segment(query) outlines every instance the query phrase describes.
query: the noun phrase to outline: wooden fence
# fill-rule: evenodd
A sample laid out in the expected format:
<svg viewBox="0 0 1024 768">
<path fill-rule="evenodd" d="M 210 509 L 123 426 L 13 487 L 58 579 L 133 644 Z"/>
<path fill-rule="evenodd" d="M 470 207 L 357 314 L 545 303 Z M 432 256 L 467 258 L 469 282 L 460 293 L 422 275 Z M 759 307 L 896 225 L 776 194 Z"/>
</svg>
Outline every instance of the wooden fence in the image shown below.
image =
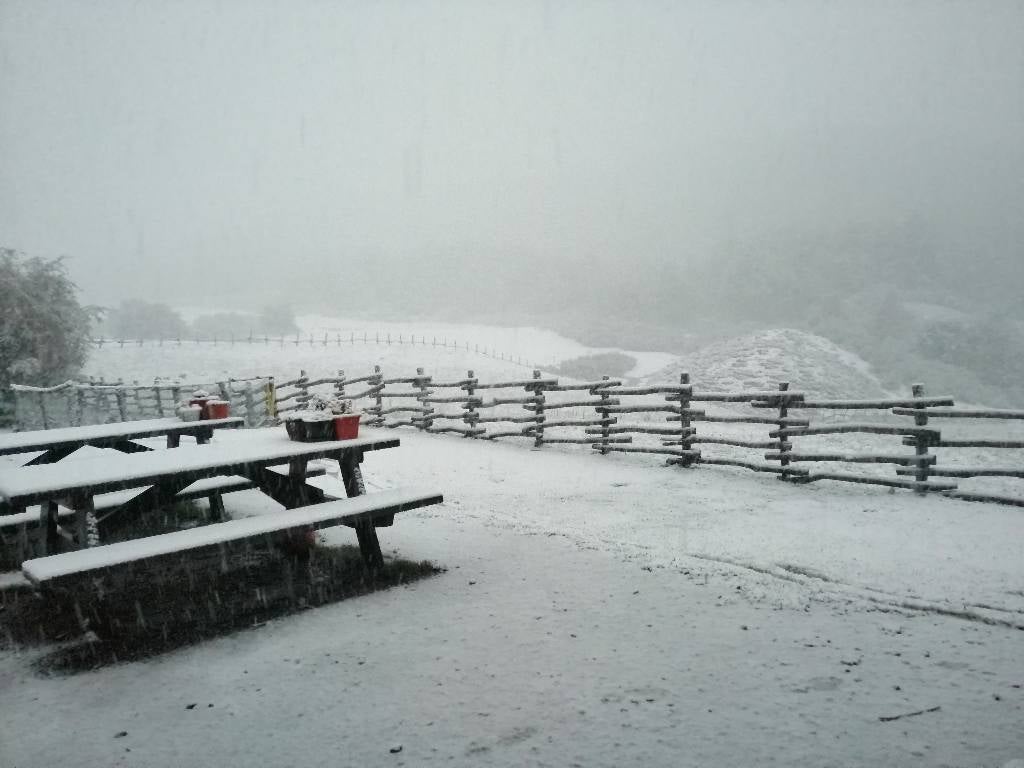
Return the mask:
<svg viewBox="0 0 1024 768">
<path fill-rule="evenodd" d="M 428 433 L 448 433 L 476 439 L 523 439 L 538 448 L 546 444 L 588 445 L 596 453 L 638 453 L 664 456 L 667 464 L 688 467 L 704 465 L 734 466 L 777 475 L 780 479 L 801 484 L 829 480 L 939 493 L 959 498 L 1024 506 L 1024 483 L 1016 494 L 961 489 L 956 479 L 995 478 L 1024 479 L 1024 411 L 957 409 L 951 396 L 927 396 L 922 385 L 914 385 L 908 398 L 824 400 L 790 389 L 786 382 L 769 391 L 715 392 L 696 389 L 685 372 L 677 383 L 627 387 L 609 376 L 597 381 L 561 383 L 534 370 L 531 378 L 481 383 L 471 370 L 459 381 L 436 381 L 420 367 L 412 376 L 386 376 L 377 365 L 372 373 L 349 378 L 345 373 L 312 379 L 303 371 L 297 379 L 275 385 L 277 414 L 304 407 L 315 390 L 351 399 L 361 408 L 366 426 L 415 428 Z M 998 420 L 1004 435 L 954 437 L 942 434 L 939 421 Z M 869 420 L 858 417 L 863 413 L 875 413 Z"/>
<path fill-rule="evenodd" d="M 248 427 L 275 423 L 280 415 L 306 406 L 314 392 L 352 399 L 363 412 L 365 425 L 372 427 L 407 427 L 434 434 L 446 433 L 473 439 L 521 439 L 536 448 L 551 444 L 575 444 L 600 454 L 633 453 L 664 457 L 666 464 L 692 468 L 701 465 L 741 467 L 799 484 L 828 480 L 938 493 L 961 499 L 1024 506 L 1024 411 L 957 408 L 952 397 L 926 395 L 923 385 L 914 385 L 908 398 L 824 400 L 789 388 L 787 382 L 767 391 L 716 392 L 699 389 L 684 372 L 675 383 L 629 386 L 607 376 L 595 381 L 563 383 L 534 369 L 530 377 L 482 383 L 470 369 L 463 379 L 438 381 L 419 367 L 413 375 L 387 376 L 378 365 L 371 373 L 351 377 L 344 373 L 313 379 L 304 371 L 295 379 L 279 383 L 270 377 L 226 381 L 198 386 L 231 401 L 232 414 L 244 416 Z M 14 387 L 18 427 L 22 429 L 170 416 L 177 402 L 188 396 L 198 385 L 158 381 L 151 384 L 115 382 L 69 383 L 49 389 Z"/>
<path fill-rule="evenodd" d="M 431 347 L 471 353 L 527 368 L 537 367 L 538 363 L 488 346 L 436 335 L 431 336 L 377 331 L 371 334 L 367 331 L 353 332 L 346 334 L 301 335 L 272 337 L 265 335 L 210 337 L 179 337 L 172 339 L 123 339 L 93 338 L 89 342 L 99 349 L 105 347 L 122 349 L 127 347 L 201 345 L 217 346 L 254 345 L 283 348 L 287 346 L 320 348 L 362 345 L 398 345 Z"/>
<path fill-rule="evenodd" d="M 231 379 L 220 382 L 193 384 L 158 380 L 151 384 L 94 381 L 88 382 L 68 382 L 54 387 L 44 388 L 15 385 L 11 391 L 14 398 L 14 421 L 19 430 L 40 429 L 174 416 L 177 405 L 199 388 L 230 402 L 232 415 L 243 416 L 247 427 L 263 426 L 274 422 L 273 377 L 261 377 L 249 379 Z"/>
</svg>

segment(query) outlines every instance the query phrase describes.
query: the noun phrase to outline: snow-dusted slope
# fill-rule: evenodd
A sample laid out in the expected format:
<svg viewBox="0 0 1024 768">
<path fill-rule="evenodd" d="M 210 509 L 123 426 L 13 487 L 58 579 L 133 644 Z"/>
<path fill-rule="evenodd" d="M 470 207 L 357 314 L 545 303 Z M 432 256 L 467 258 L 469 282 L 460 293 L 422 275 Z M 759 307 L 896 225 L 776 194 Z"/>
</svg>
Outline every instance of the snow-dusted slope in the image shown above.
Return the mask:
<svg viewBox="0 0 1024 768">
<path fill-rule="evenodd" d="M 781 382 L 789 382 L 792 389 L 813 393 L 817 397 L 842 398 L 868 398 L 886 395 L 886 391 L 864 360 L 823 337 L 792 329 L 772 329 L 752 333 L 717 342 L 682 357 L 676 362 L 646 377 L 653 382 L 675 380 L 682 371 L 689 372 L 694 383 L 706 391 L 735 391 L 773 389 Z"/>
</svg>

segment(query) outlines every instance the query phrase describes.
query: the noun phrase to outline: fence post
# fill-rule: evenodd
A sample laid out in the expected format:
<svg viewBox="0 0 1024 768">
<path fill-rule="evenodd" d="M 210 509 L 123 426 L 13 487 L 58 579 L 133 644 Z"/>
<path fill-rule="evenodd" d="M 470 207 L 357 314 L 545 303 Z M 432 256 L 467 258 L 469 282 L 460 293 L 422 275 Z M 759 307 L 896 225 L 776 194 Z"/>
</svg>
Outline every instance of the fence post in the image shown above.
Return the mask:
<svg viewBox="0 0 1024 768">
<path fill-rule="evenodd" d="M 690 450 L 693 446 L 693 431 L 691 418 L 688 412 L 691 406 L 692 387 L 689 373 L 684 372 L 680 374 L 680 391 L 679 395 L 680 419 L 680 447 L 682 451 Z M 690 467 L 694 462 L 694 458 L 683 456 L 680 461 L 680 467 Z"/>
<path fill-rule="evenodd" d="M 473 370 L 467 370 L 467 382 L 463 387 L 467 394 L 467 401 L 464 407 L 466 412 L 463 417 L 463 420 L 471 431 L 476 429 L 479 417 L 475 404 L 475 385 L 477 382 Z M 475 437 L 475 434 L 466 433 L 463 437 Z"/>
<path fill-rule="evenodd" d="M 418 428 L 422 430 L 428 430 L 432 427 L 433 421 L 431 415 L 434 410 L 425 400 L 428 396 L 428 385 L 432 377 L 424 375 L 424 368 L 418 367 L 416 370 L 416 385 L 420 391 L 419 399 L 421 406 L 421 417 L 419 420 Z"/>
<path fill-rule="evenodd" d="M 310 398 L 308 385 L 309 379 L 306 370 L 301 369 L 299 378 L 296 383 L 296 387 L 300 390 L 296 397 L 297 408 L 301 410 L 306 408 Z"/>
<path fill-rule="evenodd" d="M 78 415 L 77 422 L 73 426 L 81 426 L 84 420 L 87 407 L 86 404 L 86 397 L 84 387 L 80 385 L 76 385 L 76 397 L 78 408 Z"/>
<path fill-rule="evenodd" d="M 257 427 L 256 416 L 255 400 L 253 392 L 253 382 L 247 382 L 244 392 L 244 399 L 246 411 L 245 422 L 246 427 L 251 428 Z"/>
<path fill-rule="evenodd" d="M 276 394 L 276 387 L 274 377 L 270 376 L 265 386 L 265 401 L 268 417 L 268 421 L 276 421 L 277 417 Z"/>
<path fill-rule="evenodd" d="M 41 419 L 43 425 L 43 429 L 49 429 L 48 419 L 45 404 L 45 396 L 43 392 L 39 390 L 38 395 L 39 407 Z"/>
<path fill-rule="evenodd" d="M 345 381 L 345 370 L 339 369 L 337 373 L 337 379 L 335 383 L 335 395 L 337 399 L 341 400 L 345 399 L 346 386 Z"/>
<path fill-rule="evenodd" d="M 379 365 L 374 365 L 374 377 L 372 380 L 372 385 L 378 389 L 374 394 L 376 418 L 372 422 L 380 426 L 384 426 L 383 403 L 382 391 L 384 386 L 383 381 L 384 378 Z"/>
<path fill-rule="evenodd" d="M 127 414 L 126 394 L 123 386 L 123 382 L 119 382 L 115 394 L 116 401 L 120 418 L 122 422 L 128 421 Z"/>
<path fill-rule="evenodd" d="M 544 385 L 538 384 L 526 384 L 527 392 L 532 391 L 534 395 L 533 411 L 538 420 L 535 423 L 534 435 L 535 439 L 533 447 L 538 448 L 542 447 L 544 430 L 543 424 L 545 419 L 544 412 L 544 404 L 545 400 L 542 390 Z M 533 372 L 533 379 L 540 379 L 541 375 L 540 370 L 535 369 Z"/>
<path fill-rule="evenodd" d="M 608 438 L 610 437 L 609 422 L 609 412 L 607 409 L 607 402 L 610 397 L 607 391 L 608 387 L 604 386 L 596 391 L 603 404 L 595 407 L 595 409 L 601 421 L 601 437 L 600 452 L 603 456 L 608 454 Z M 607 381 L 611 378 L 607 375 L 603 375 L 602 380 Z"/>
<path fill-rule="evenodd" d="M 163 404 L 161 397 L 160 386 L 154 386 L 153 389 L 155 400 L 157 416 L 161 418 L 165 416 L 165 412 Z"/>
<path fill-rule="evenodd" d="M 924 434 L 919 434 L 914 436 L 915 456 L 922 457 L 927 456 L 930 439 Z M 915 480 L 919 483 L 926 483 L 929 479 L 929 467 L 920 457 L 915 467 Z M 912 395 L 915 399 L 924 397 L 924 385 L 920 383 L 912 384 Z M 914 416 L 915 425 L 919 427 L 926 427 L 928 423 L 928 415 L 921 413 Z M 927 491 L 926 486 L 919 486 L 914 490 L 920 495 L 924 495 Z M 915 405 L 915 410 L 924 410 L 920 408 Z"/>
<path fill-rule="evenodd" d="M 792 444 L 789 440 L 787 435 L 781 433 L 778 440 L 777 449 L 780 455 L 780 465 L 781 473 L 778 475 L 779 479 L 784 481 L 789 479 L 790 475 L 787 469 L 790 463 L 790 459 L 788 455 L 791 449 Z M 785 398 L 780 398 L 779 403 L 779 420 L 776 425 L 780 431 L 786 430 L 786 421 L 789 413 L 788 402 Z M 784 392 L 788 390 L 789 386 L 789 382 L 780 382 L 778 388 L 780 392 Z"/>
</svg>

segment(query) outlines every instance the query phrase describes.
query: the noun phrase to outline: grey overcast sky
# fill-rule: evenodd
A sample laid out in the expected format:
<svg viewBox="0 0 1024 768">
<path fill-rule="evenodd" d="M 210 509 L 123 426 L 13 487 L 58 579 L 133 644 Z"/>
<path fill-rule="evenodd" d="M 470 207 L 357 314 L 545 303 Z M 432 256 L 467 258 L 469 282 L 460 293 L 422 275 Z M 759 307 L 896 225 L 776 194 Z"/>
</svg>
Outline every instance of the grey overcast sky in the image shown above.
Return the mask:
<svg viewBox="0 0 1024 768">
<path fill-rule="evenodd" d="M 946 228 L 967 243 L 980 232 L 1006 243 L 1021 233 L 1024 190 L 1024 2 L 878 2 L 716 1 L 702 2 L 284 2 L 189 0 L 159 2 L 0 0 L 0 244 L 38 255 L 69 255 L 74 276 L 91 300 L 110 301 L 134 293 L 181 301 L 196 290 L 198 274 L 233 275 L 240 290 L 266 293 L 278 269 L 338 275 L 375 252 L 414 258 L 450 250 L 472 263 L 528 252 L 545 257 L 611 264 L 653 258 L 699 263 L 722 241 L 812 226 L 913 217 Z"/>
</svg>

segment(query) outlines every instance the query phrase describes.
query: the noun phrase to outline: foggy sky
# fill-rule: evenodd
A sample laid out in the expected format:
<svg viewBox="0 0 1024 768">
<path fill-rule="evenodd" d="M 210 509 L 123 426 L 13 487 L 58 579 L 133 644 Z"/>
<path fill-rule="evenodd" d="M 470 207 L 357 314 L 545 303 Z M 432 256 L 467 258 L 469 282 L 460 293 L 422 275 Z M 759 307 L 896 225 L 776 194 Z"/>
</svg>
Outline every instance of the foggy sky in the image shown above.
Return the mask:
<svg viewBox="0 0 1024 768">
<path fill-rule="evenodd" d="M 268 296 L 281 269 L 336 278 L 377 253 L 421 259 L 444 253 L 448 269 L 538 256 L 612 268 L 649 259 L 682 267 L 710 259 L 723 242 L 863 222 L 914 219 L 935 227 L 944 246 L 1007 263 L 1020 257 L 1024 196 L 1024 2 L 966 2 L 414 2 L 70 2 L 1 0 L 0 5 L 0 244 L 41 256 L 69 255 L 73 276 L 93 302 L 147 293 L 166 301 L 222 298 L 223 290 L 201 286 L 196 276 L 230 277 L 241 295 Z"/>
</svg>

